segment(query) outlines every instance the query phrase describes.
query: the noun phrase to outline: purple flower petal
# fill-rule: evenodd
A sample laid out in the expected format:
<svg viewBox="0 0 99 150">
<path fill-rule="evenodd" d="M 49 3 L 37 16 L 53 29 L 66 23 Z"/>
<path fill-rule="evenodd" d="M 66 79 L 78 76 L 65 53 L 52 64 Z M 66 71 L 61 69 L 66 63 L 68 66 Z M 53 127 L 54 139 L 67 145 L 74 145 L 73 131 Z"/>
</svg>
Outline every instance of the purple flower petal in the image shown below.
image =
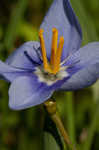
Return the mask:
<svg viewBox="0 0 99 150">
<path fill-rule="evenodd" d="M 51 48 L 52 34 L 52 28 L 57 28 L 59 32 L 59 37 L 62 36 L 64 36 L 64 45 L 62 57 L 62 60 L 66 58 L 68 55 L 69 54 L 74 52 L 78 50 L 80 47 L 82 39 L 82 32 L 80 26 L 72 8 L 70 4 L 69 0 L 54 0 L 54 1 L 51 6 L 46 16 L 45 17 L 43 22 L 40 28 L 43 28 L 45 32 L 44 33 L 45 42 L 46 46 L 47 52 L 48 57 L 50 57 Z"/>
<path fill-rule="evenodd" d="M 75 57 L 79 56 L 80 62 L 79 61 L 78 65 L 82 65 L 82 64 L 86 66 L 87 67 L 85 67 L 81 70 L 73 75 L 70 79 L 65 82 L 60 89 L 61 90 L 66 90 L 68 91 L 81 89 L 85 87 L 87 87 L 93 84 L 99 77 L 99 42 L 94 42 L 96 43 L 90 43 L 87 45 L 79 49 L 81 50 L 77 51 L 72 58 L 72 60 L 74 56 L 74 60 L 75 58 Z"/>
<path fill-rule="evenodd" d="M 18 77 L 21 76 L 30 74 L 30 73 L 34 71 L 30 71 L 19 69 L 20 68 L 15 68 L 6 64 L 1 61 L 0 62 L 0 77 L 3 79 L 8 80 L 6 81 L 11 82 Z"/>
<path fill-rule="evenodd" d="M 12 66 L 24 69 L 32 69 L 36 66 L 34 65 L 39 65 L 37 64 L 41 63 L 38 52 L 39 52 L 40 45 L 39 42 L 27 42 L 13 52 L 8 58 L 6 61 L 7 64 Z"/>
<path fill-rule="evenodd" d="M 35 105 L 41 104 L 42 103 L 47 100 L 51 96 L 53 92 L 52 90 L 48 90 L 46 84 L 39 82 L 35 76 L 22 76 L 24 77 L 20 77 L 13 81 L 9 90 L 9 107 L 12 109 L 19 110 L 34 106 Z"/>
</svg>

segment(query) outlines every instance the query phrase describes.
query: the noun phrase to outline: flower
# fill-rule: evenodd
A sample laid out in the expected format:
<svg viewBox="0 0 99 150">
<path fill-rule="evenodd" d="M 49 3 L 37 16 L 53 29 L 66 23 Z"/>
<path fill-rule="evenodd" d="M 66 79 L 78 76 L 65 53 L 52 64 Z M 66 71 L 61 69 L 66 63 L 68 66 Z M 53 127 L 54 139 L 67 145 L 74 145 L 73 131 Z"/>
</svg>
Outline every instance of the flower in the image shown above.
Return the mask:
<svg viewBox="0 0 99 150">
<path fill-rule="evenodd" d="M 94 83 L 98 79 L 99 75 L 99 42 L 90 43 L 84 47 L 80 48 L 82 39 L 82 32 L 79 24 L 72 8 L 70 4 L 69 0 L 54 0 L 47 14 L 44 19 L 43 23 L 41 24 L 39 34 L 40 42 L 28 42 L 24 44 L 19 48 L 14 51 L 11 56 L 10 55 L 4 64 L 1 60 L 0 63 L 0 76 L 7 81 L 12 82 L 9 90 L 9 104 L 10 108 L 17 110 L 24 109 L 32 106 L 37 105 L 42 103 L 51 97 L 54 91 L 62 90 L 69 91 L 80 89 L 88 86 Z"/>
</svg>

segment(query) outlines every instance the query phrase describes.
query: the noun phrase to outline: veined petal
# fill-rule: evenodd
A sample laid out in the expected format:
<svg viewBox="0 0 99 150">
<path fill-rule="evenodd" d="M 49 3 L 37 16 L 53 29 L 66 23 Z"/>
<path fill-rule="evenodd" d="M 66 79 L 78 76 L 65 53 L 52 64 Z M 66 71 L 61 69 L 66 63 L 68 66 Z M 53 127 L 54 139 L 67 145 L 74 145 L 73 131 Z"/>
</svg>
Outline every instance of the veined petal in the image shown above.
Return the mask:
<svg viewBox="0 0 99 150">
<path fill-rule="evenodd" d="M 80 26 L 72 8 L 70 4 L 69 0 L 54 0 L 47 14 L 44 19 L 43 23 L 42 23 L 40 28 L 43 28 L 45 32 L 44 33 L 44 37 L 47 51 L 47 55 L 49 59 L 51 51 L 52 32 L 52 28 L 57 28 L 59 32 L 59 37 L 62 36 L 64 37 L 64 45 L 63 49 L 62 60 L 66 58 L 69 54 L 74 52 L 78 50 L 80 47 L 82 39 L 82 32 Z"/>
<path fill-rule="evenodd" d="M 9 106 L 10 108 L 15 110 L 19 110 L 31 107 L 42 103 L 47 100 L 51 96 L 53 92 L 52 90 L 48 90 L 46 84 L 39 82 L 35 76 L 22 76 L 24 77 L 20 77 L 13 81 L 9 90 Z"/>
<path fill-rule="evenodd" d="M 75 58 L 75 57 L 79 56 L 80 62 L 79 61 L 78 65 L 82 65 L 82 64 L 86 66 L 81 70 L 76 73 L 68 80 L 64 83 L 60 89 L 61 90 L 68 90 L 68 91 L 81 89 L 85 87 L 87 87 L 93 84 L 99 77 L 99 42 L 93 42 L 95 43 L 90 43 L 87 45 L 79 49 L 79 51 L 77 51 L 74 55 L 74 60 Z"/>
<path fill-rule="evenodd" d="M 41 63 L 41 61 L 39 57 L 39 50 L 40 46 L 39 42 L 27 42 L 22 45 L 22 46 L 17 49 L 10 55 L 6 61 L 7 64 L 15 67 L 26 69 L 34 69 L 32 68 L 36 66 L 34 65 L 39 65 L 37 64 Z"/>
<path fill-rule="evenodd" d="M 34 71 L 30 71 L 19 69 L 20 68 L 15 68 L 4 63 L 0 60 L 0 77 L 3 79 L 9 81 L 7 82 L 11 82 L 18 77 L 21 76 L 30 74 L 30 73 Z"/>
</svg>

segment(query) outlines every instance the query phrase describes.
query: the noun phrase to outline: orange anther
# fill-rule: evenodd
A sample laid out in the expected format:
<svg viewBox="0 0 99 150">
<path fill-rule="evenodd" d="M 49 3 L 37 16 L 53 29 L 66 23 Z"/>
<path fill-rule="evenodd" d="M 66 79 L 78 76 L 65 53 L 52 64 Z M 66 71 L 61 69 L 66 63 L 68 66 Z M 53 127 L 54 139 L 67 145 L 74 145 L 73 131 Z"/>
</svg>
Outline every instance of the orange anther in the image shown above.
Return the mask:
<svg viewBox="0 0 99 150">
<path fill-rule="evenodd" d="M 55 62 L 55 57 L 57 49 L 58 37 L 58 30 L 55 28 L 52 29 L 53 32 L 52 41 L 51 54 L 50 62 L 53 70 Z"/>
<path fill-rule="evenodd" d="M 43 35 L 43 31 L 44 33 L 43 29 L 40 29 L 39 34 L 40 41 L 41 47 L 42 58 L 43 60 L 44 70 L 50 73 L 56 74 L 60 69 L 60 65 L 62 52 L 64 43 L 64 37 L 61 36 L 59 42 L 58 48 L 57 49 L 58 39 L 58 30 L 55 28 L 53 28 L 52 32 L 53 30 L 52 42 L 51 53 L 50 64 L 48 61 L 46 52 L 45 43 Z"/>
<path fill-rule="evenodd" d="M 45 43 L 43 35 L 44 30 L 42 29 L 40 29 L 39 34 L 40 41 L 41 47 L 42 56 L 44 68 L 47 72 L 49 70 L 49 66 L 46 53 Z"/>
<path fill-rule="evenodd" d="M 59 71 L 60 67 L 61 57 L 64 43 L 64 37 L 60 37 L 59 45 L 56 53 L 55 60 L 54 70 L 54 74 L 55 74 Z"/>
</svg>

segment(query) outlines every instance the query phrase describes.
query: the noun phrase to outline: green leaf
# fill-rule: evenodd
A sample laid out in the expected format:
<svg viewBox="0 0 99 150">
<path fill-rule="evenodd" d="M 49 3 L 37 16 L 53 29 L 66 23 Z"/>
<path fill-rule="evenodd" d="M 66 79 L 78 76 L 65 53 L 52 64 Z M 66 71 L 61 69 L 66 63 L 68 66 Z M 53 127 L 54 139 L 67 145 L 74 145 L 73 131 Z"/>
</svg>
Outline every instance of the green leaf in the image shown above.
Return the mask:
<svg viewBox="0 0 99 150">
<path fill-rule="evenodd" d="M 64 149 L 63 142 L 57 128 L 55 124 L 49 116 L 50 115 L 46 114 L 45 119 L 44 127 L 44 131 L 50 133 L 53 137 L 60 148 L 60 150 L 63 150 Z"/>
</svg>

